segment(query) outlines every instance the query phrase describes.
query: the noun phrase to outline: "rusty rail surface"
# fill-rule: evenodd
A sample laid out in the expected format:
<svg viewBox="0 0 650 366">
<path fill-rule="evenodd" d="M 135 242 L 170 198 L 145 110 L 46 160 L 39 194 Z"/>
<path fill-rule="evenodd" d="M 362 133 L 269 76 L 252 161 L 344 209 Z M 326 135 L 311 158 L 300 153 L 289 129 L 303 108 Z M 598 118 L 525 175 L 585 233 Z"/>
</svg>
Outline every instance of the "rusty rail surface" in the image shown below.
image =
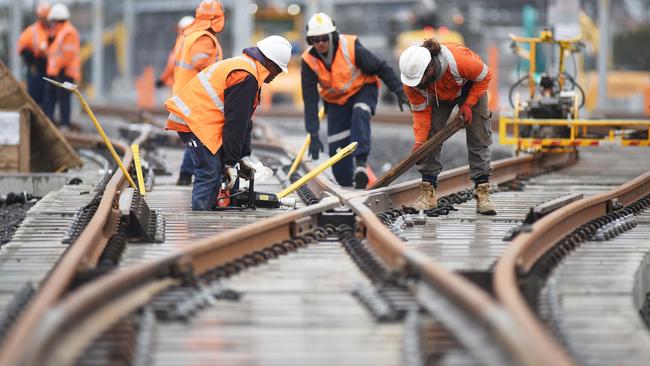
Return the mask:
<svg viewBox="0 0 650 366">
<path fill-rule="evenodd" d="M 94 267 L 110 236 L 117 231 L 118 213 L 114 206 L 114 200 L 119 191 L 128 185 L 126 180 L 121 171 L 117 169 L 108 183 L 96 213 L 77 239 L 68 249 L 50 273 L 22 314 L 19 321 L 12 327 L 0 349 L 0 356 L 24 346 L 24 340 L 29 338 L 49 308 L 59 300 L 75 275 L 78 271 Z M 133 157 L 130 149 L 120 143 L 115 143 L 115 147 L 123 152 L 123 161 L 126 166 L 130 166 Z M 96 146 L 98 139 L 78 135 L 71 139 L 73 143 L 78 142 L 85 146 Z M 144 134 L 133 142 L 139 143 L 148 137 Z M 10 365 L 13 363 L 6 363 L 1 359 L 2 364 Z"/>
<path fill-rule="evenodd" d="M 418 181 L 413 181 L 375 191 L 352 193 L 341 190 L 327 179 L 319 178 L 310 183 L 310 188 L 322 195 L 330 194 L 318 204 L 284 214 L 241 228 L 207 238 L 178 252 L 106 275 L 60 298 L 77 269 L 92 267 L 117 223 L 117 217 L 113 205 L 115 194 L 126 185 L 124 178 L 118 170 L 106 190 L 98 211 L 107 211 L 95 217 L 57 265 L 4 343 L 0 353 L 0 365 L 51 364 L 56 365 L 73 362 L 75 353 L 79 353 L 90 339 L 129 312 L 139 307 L 156 293 L 191 274 L 201 274 L 209 269 L 291 237 L 315 226 L 317 214 L 345 203 L 354 211 L 362 229 L 359 234 L 367 239 L 369 245 L 390 269 L 415 271 L 426 283 L 447 296 L 454 304 L 468 312 L 494 335 L 501 347 L 509 353 L 517 363 L 529 365 L 546 364 L 558 358 L 548 352 L 554 348 L 547 344 L 538 344 L 488 295 L 468 280 L 448 270 L 414 250 L 406 248 L 405 244 L 378 220 L 375 214 L 388 202 L 399 204 L 415 197 Z M 576 156 L 558 154 L 546 156 L 525 156 L 494 163 L 493 183 L 497 183 L 513 179 L 520 173 L 530 174 L 552 166 L 570 163 Z M 438 187 L 441 194 L 448 194 L 470 186 L 469 174 L 466 167 L 442 173 Z M 127 153 L 124 160 L 130 164 L 131 156 Z"/>
<path fill-rule="evenodd" d="M 549 251 L 563 238 L 579 226 L 607 213 L 614 200 L 618 200 L 622 205 L 628 205 L 650 193 L 650 171 L 610 191 L 574 202 L 549 214 L 533 224 L 532 231 L 520 234 L 508 247 L 501 256 L 496 265 L 493 282 L 497 298 L 509 312 L 526 330 L 530 334 L 538 340 L 538 344 L 553 347 L 558 356 L 558 364 L 571 364 L 570 358 L 552 339 L 552 337 L 530 309 L 519 290 L 518 281 L 518 275 L 525 275 L 545 253 Z"/>
</svg>

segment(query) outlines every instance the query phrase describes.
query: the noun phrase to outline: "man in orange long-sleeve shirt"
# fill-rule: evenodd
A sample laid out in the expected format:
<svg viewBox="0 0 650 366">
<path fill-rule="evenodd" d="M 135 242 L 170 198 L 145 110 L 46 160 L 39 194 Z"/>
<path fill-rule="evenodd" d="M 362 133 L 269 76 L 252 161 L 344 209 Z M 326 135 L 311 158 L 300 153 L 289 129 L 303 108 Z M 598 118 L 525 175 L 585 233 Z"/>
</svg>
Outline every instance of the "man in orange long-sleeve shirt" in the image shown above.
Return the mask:
<svg viewBox="0 0 650 366">
<path fill-rule="evenodd" d="M 166 66 L 156 82 L 156 87 L 160 88 L 164 86 L 171 88 L 173 85 L 174 79 L 175 59 L 177 54 L 181 51 L 183 43 L 183 33 L 186 28 L 194 21 L 194 17 L 190 16 L 183 16 L 179 21 L 176 28 L 177 32 L 177 35 L 174 47 L 170 52 L 168 57 Z"/>
<path fill-rule="evenodd" d="M 490 199 L 490 186 L 489 181 L 492 171 L 489 147 L 492 143 L 490 124 L 491 113 L 488 109 L 487 92 L 488 85 L 493 73 L 474 52 L 460 44 L 454 43 L 440 43 L 434 39 L 428 39 L 420 46 L 409 47 L 400 55 L 399 65 L 405 92 L 410 102 L 413 115 L 415 142 L 413 152 L 435 133 L 443 129 L 453 110 L 457 105 L 461 115 L 466 122 L 466 137 L 471 180 L 475 182 L 475 196 L 477 203 L 477 212 L 486 215 L 496 215 L 496 209 Z M 412 207 L 418 210 L 427 210 L 437 206 L 436 188 L 438 175 L 442 169 L 440 158 L 440 146 L 420 162 L 419 167 L 422 178 L 419 197 Z"/>
<path fill-rule="evenodd" d="M 42 77 L 45 76 L 47 61 L 47 51 L 49 42 L 50 30 L 47 19 L 50 9 L 49 3 L 41 3 L 37 8 L 37 21 L 25 29 L 20 35 L 17 42 L 17 51 L 21 56 L 27 68 L 26 80 L 29 93 L 36 103 L 43 107 L 43 101 L 45 82 Z"/>
<path fill-rule="evenodd" d="M 68 7 L 62 3 L 54 4 L 48 15 L 48 21 L 52 22 L 52 27 L 54 38 L 48 49 L 47 76 L 52 79 L 62 82 L 78 83 L 81 75 L 80 64 L 80 40 L 78 31 L 69 20 L 70 15 Z M 66 90 L 47 83 L 44 99 L 44 111 L 50 119 L 53 119 L 55 107 L 58 101 L 60 115 L 60 124 L 66 127 L 70 127 L 70 119 L 71 97 L 70 92 Z"/>
</svg>

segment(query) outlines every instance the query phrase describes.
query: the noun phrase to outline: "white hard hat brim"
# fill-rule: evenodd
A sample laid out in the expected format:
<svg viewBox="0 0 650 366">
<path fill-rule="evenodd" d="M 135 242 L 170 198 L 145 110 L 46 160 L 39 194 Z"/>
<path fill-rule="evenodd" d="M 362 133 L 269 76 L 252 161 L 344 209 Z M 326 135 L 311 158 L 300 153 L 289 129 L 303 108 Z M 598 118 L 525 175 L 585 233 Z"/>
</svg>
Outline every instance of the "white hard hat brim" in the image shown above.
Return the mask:
<svg viewBox="0 0 650 366">
<path fill-rule="evenodd" d="M 336 28 L 333 24 L 332 26 L 326 29 L 318 31 L 312 31 L 308 29 L 306 34 L 308 35 L 306 36 L 314 36 L 325 35 L 336 31 Z"/>
<path fill-rule="evenodd" d="M 409 77 L 403 74 L 400 75 L 402 83 L 410 87 L 414 87 L 418 85 L 421 81 L 424 74 L 424 70 L 422 73 L 413 77 Z"/>
</svg>

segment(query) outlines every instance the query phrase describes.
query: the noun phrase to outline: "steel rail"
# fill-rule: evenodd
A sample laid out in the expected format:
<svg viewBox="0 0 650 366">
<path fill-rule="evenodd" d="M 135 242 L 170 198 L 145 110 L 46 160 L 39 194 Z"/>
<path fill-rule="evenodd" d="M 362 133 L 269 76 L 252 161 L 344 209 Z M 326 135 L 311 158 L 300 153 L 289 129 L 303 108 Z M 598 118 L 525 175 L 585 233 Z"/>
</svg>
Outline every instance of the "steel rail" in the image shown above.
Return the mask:
<svg viewBox="0 0 650 366">
<path fill-rule="evenodd" d="M 50 307 L 59 300 L 77 272 L 81 270 L 92 268 L 96 263 L 110 236 L 117 231 L 118 213 L 114 206 L 115 197 L 121 189 L 125 188 L 127 181 L 120 170 L 116 170 L 106 187 L 96 213 L 74 243 L 70 245 L 62 257 L 57 263 L 26 308 L 15 325 L 10 330 L 0 348 L 0 355 L 9 355 L 21 348 L 37 326 Z M 132 159 L 132 151 L 122 144 L 115 144 L 124 152 L 123 159 L 126 166 L 130 166 Z M 137 137 L 136 142 L 140 143 L 147 138 L 147 132 Z M 83 138 L 78 135 L 77 139 L 92 144 L 93 138 Z M 11 365 L 15 363 L 7 362 L 3 356 L 0 360 L 1 365 Z"/>
<path fill-rule="evenodd" d="M 522 233 L 509 245 L 496 264 L 493 281 L 495 291 L 498 299 L 508 311 L 527 331 L 531 335 L 537 339 L 540 345 L 551 348 L 557 356 L 557 361 L 553 364 L 570 364 L 575 363 L 566 352 L 553 341 L 552 337 L 528 306 L 518 286 L 518 275 L 525 275 L 543 255 L 553 248 L 560 240 L 582 224 L 607 213 L 614 200 L 617 200 L 625 206 L 650 193 L 650 171 L 640 176 L 610 191 L 574 202 L 549 214 L 533 224 L 532 231 Z"/>
</svg>

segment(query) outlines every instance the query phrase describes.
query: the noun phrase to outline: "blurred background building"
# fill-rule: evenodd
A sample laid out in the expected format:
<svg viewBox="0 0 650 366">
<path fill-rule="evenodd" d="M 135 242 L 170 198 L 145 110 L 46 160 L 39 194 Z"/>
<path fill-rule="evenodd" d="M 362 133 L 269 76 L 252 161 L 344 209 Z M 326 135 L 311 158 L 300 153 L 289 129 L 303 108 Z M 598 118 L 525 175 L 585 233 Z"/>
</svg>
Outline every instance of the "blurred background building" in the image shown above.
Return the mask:
<svg viewBox="0 0 650 366">
<path fill-rule="evenodd" d="M 510 86 L 528 67 L 512 53 L 509 33 L 528 36 L 536 36 L 546 26 L 558 34 L 580 32 L 585 44 L 584 52 L 572 63 L 569 72 L 575 73 L 587 95 L 586 108 L 595 112 L 601 107 L 624 109 L 626 113 L 640 113 L 647 108 L 650 82 L 650 48 L 646 47 L 650 39 L 650 0 L 540 0 L 528 1 L 506 0 L 428 0 L 401 1 L 385 0 L 302 0 L 276 1 L 222 0 L 227 16 L 225 30 L 219 36 L 226 57 L 238 54 L 242 48 L 267 35 L 282 34 L 295 44 L 295 55 L 292 72 L 275 84 L 265 103 L 293 103 L 300 107 L 299 56 L 304 49 L 304 23 L 316 11 L 329 12 L 341 32 L 359 35 L 362 43 L 397 69 L 397 59 L 402 49 L 432 35 L 444 41 L 463 42 L 478 53 L 498 74 L 498 83 L 492 93 L 499 93 L 496 108 L 508 107 L 507 94 Z M 67 0 L 72 14 L 71 20 L 81 33 L 83 71 L 82 86 L 87 94 L 96 100 L 122 100 L 133 103 L 136 98 L 136 81 L 151 72 L 146 81 L 163 70 L 168 54 L 174 43 L 176 22 L 184 15 L 191 15 L 200 0 Z M 35 0 L 0 0 L 0 59 L 9 64 L 16 75 L 22 75 L 20 60 L 15 54 L 15 41 L 20 31 L 34 20 Z M 550 68 L 558 57 L 551 50 L 538 54 L 538 66 Z M 158 90 L 155 103 L 160 104 L 169 93 L 165 90 Z M 393 102 L 388 95 L 384 103 Z"/>
</svg>

